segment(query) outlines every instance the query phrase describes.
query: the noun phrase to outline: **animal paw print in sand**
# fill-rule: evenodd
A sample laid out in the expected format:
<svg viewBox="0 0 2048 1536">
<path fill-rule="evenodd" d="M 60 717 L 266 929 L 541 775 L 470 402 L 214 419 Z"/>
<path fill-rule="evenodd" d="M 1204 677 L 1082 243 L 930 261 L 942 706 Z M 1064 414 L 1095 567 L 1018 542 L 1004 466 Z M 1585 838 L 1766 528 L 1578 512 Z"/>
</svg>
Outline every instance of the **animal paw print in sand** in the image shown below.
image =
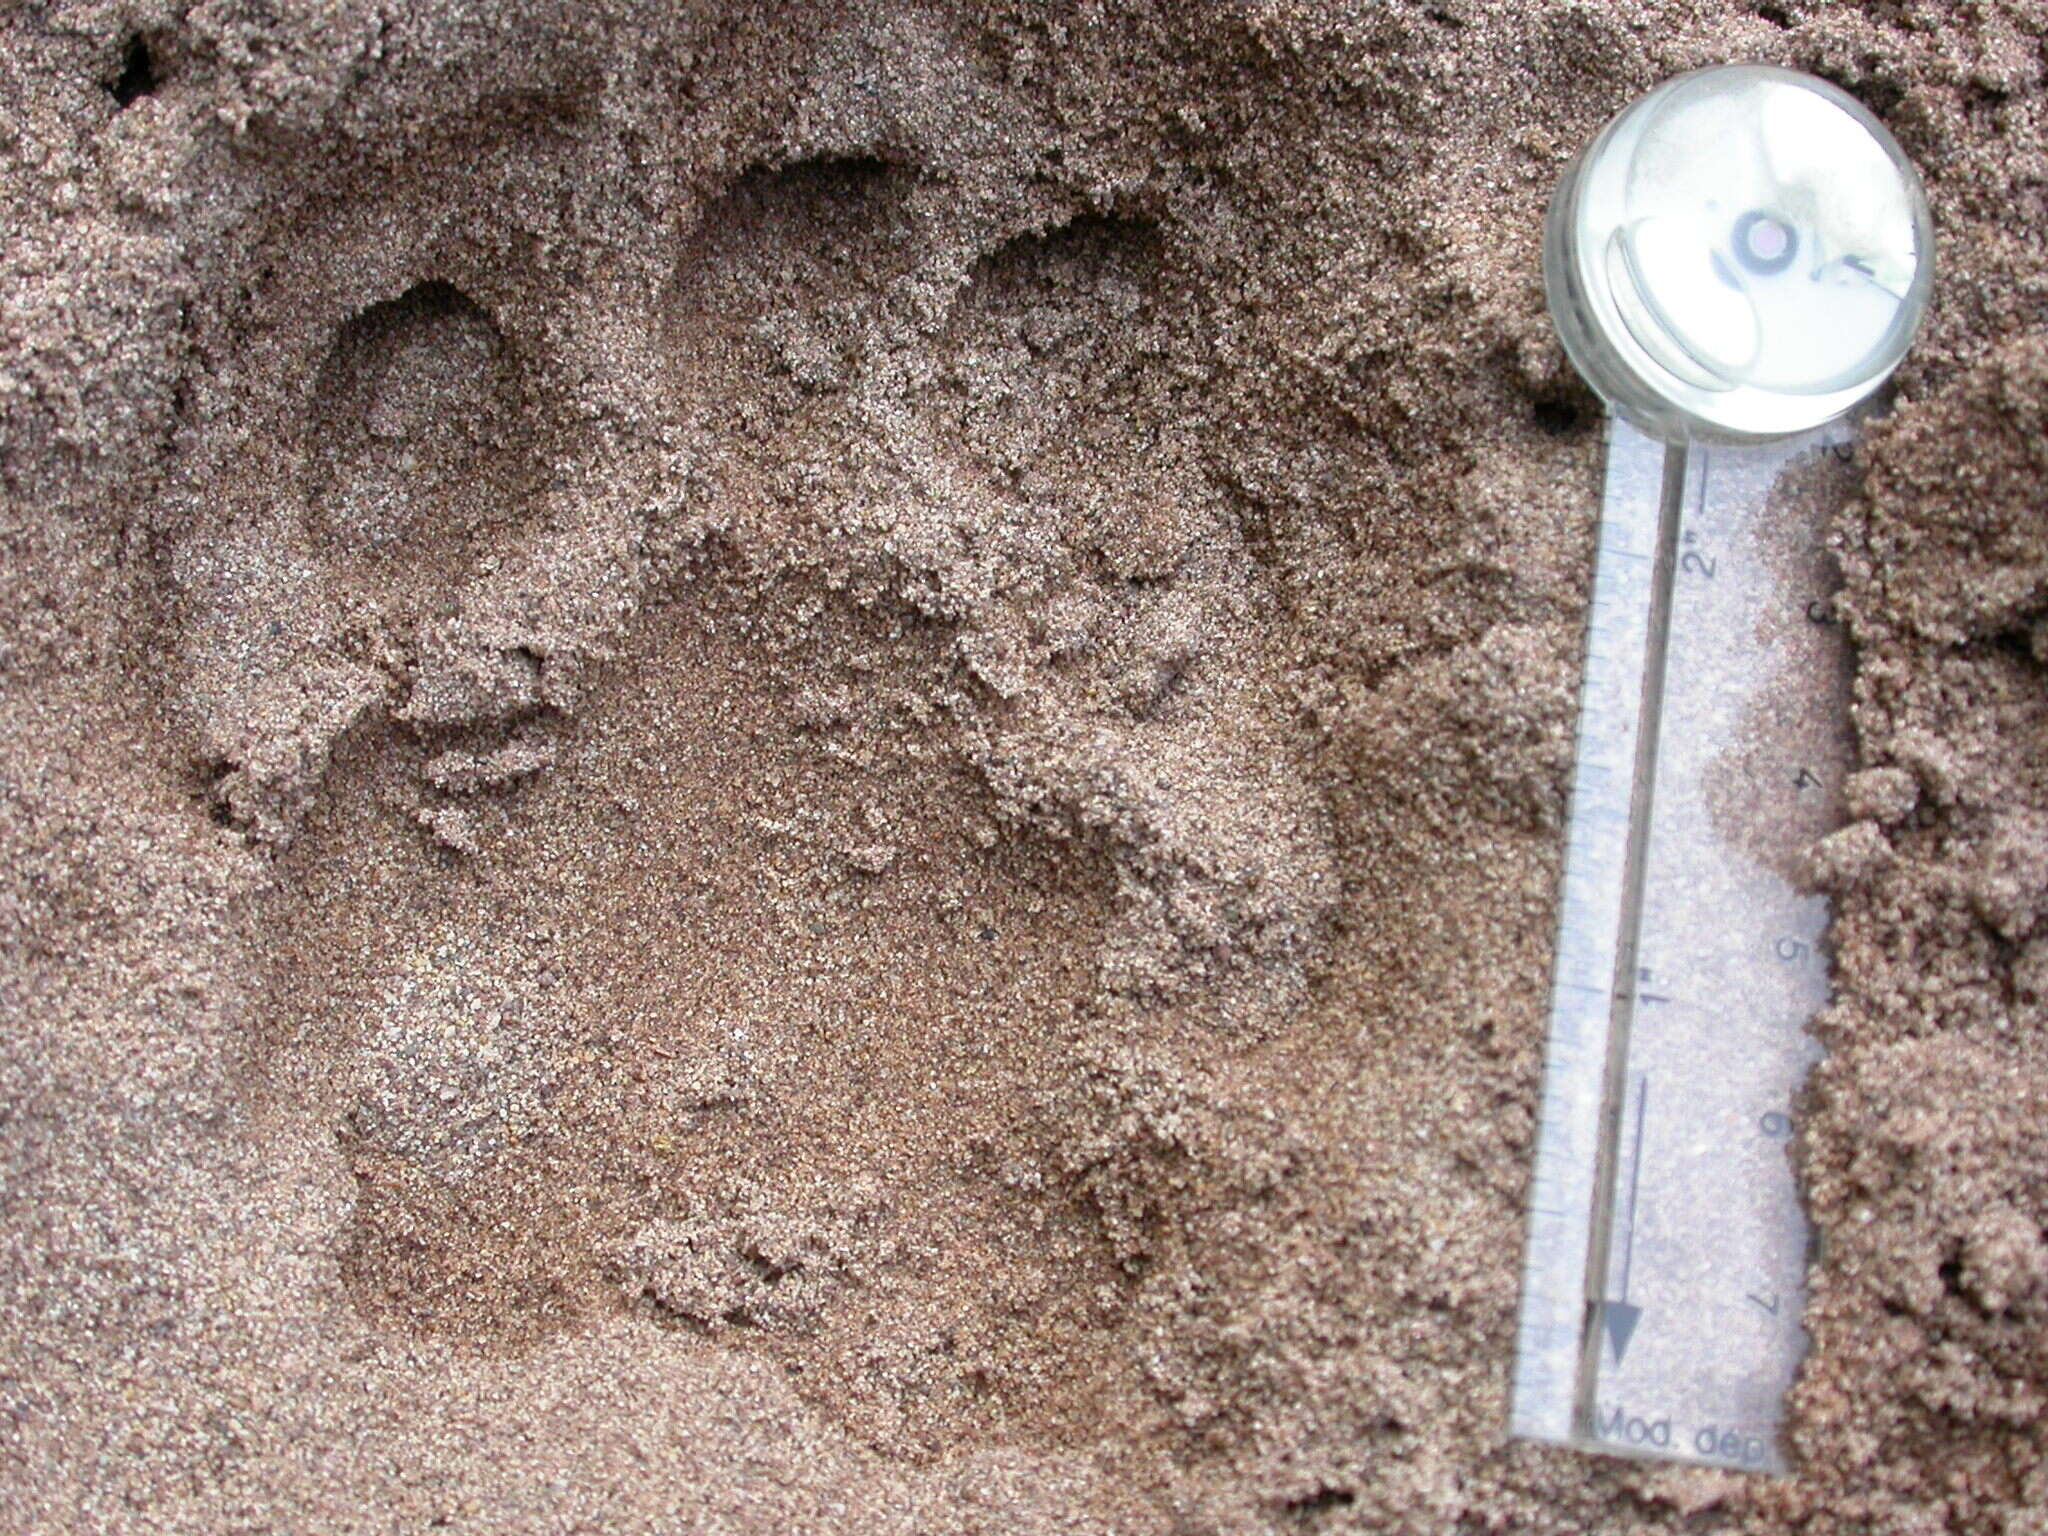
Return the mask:
<svg viewBox="0 0 2048 1536">
<path fill-rule="evenodd" d="M 831 162 L 755 172 L 703 213 L 662 312 L 680 435 L 705 460 L 720 443 L 753 445 L 752 473 L 699 477 L 736 553 L 699 552 L 629 624 L 589 696 L 543 710 L 537 692 L 491 694 L 487 666 L 431 671 L 446 604 L 477 634 L 485 564 L 558 537 L 552 487 L 517 498 L 534 462 L 520 423 L 545 395 L 486 306 L 440 284 L 367 306 L 337 332 L 293 474 L 298 520 L 256 525 L 317 579 L 328 635 L 385 634 L 389 655 L 346 658 L 381 681 L 291 739 L 301 798 L 276 866 L 266 1080 L 333 1124 L 357 1194 L 340 1246 L 348 1295 L 373 1324 L 491 1347 L 524 1346 L 612 1311 L 771 1356 L 874 1443 L 926 1455 L 1002 1420 L 1006 1401 L 1091 1403 L 1135 1369 L 1102 1335 L 1119 1324 L 1127 1277 L 1081 1200 L 1033 1171 L 1053 1164 L 1039 1099 L 1066 1071 L 1062 1043 L 1094 993 L 1093 939 L 1109 921 L 1107 872 L 1092 848 L 1010 830 L 942 700 L 960 684 L 951 628 L 871 587 L 857 597 L 783 552 L 803 547 L 788 504 L 769 494 L 783 467 L 835 455 L 848 400 L 887 358 L 900 293 L 877 278 L 916 257 L 911 175 L 875 162 Z M 303 690 L 335 651 L 298 646 L 277 670 Z M 273 585 L 252 581 L 218 625 L 241 632 Z M 436 834 L 459 858 L 421 837 L 412 817 L 422 783 L 438 797 Z M 526 568 L 543 602 L 564 563 Z M 540 670 L 506 630 L 505 664 Z M 460 423 L 434 413 L 451 393 L 466 405 Z"/>
<path fill-rule="evenodd" d="M 1148 223 L 1093 219 L 1047 234 L 995 236 L 987 257 L 927 248 L 949 213 L 944 189 L 887 163 L 854 159 L 753 172 L 702 214 L 658 310 L 692 494 L 735 555 L 695 559 L 626 631 L 590 698 L 560 700 L 546 753 L 516 731 L 535 724 L 551 659 L 477 596 L 484 564 L 542 522 L 521 423 L 536 390 L 486 306 L 440 284 L 364 307 L 322 364 L 293 527 L 259 524 L 319 582 L 325 640 L 279 661 L 280 689 L 342 670 L 310 725 L 249 731 L 292 748 L 282 769 L 235 768 L 274 826 L 306 825 L 279 865 L 276 1068 L 334 1119 L 359 1192 L 345 1266 L 356 1305 L 381 1325 L 517 1345 L 619 1306 L 779 1357 L 876 1442 L 927 1454 L 1001 1418 L 1005 1400 L 1072 1401 L 1077 1426 L 1137 1382 L 1136 1355 L 1113 1342 L 1157 1207 L 1107 1236 L 1101 1196 L 1064 1178 L 1046 1101 L 1076 1073 L 1065 1044 L 1091 1010 L 1162 998 L 1272 1025 L 1328 901 L 1315 806 L 1241 639 L 1263 589 L 1192 431 L 1175 428 L 1162 235 Z M 467 855 L 452 861 L 420 838 L 407 802 L 422 778 L 490 811 L 492 835 L 443 830 Z M 244 585 L 215 623 L 246 636 L 290 560 Z M 832 1193 L 862 1180 L 880 1193 L 848 1219 Z M 467 404 L 459 422 L 427 408 L 451 390 Z"/>
</svg>

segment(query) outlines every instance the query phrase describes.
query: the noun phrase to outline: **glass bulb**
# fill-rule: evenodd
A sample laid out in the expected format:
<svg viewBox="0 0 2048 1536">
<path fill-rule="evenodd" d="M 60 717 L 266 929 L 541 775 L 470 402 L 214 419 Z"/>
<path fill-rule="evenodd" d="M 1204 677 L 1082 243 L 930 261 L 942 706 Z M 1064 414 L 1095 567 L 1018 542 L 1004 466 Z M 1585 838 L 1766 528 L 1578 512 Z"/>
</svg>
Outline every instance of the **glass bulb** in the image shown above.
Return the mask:
<svg viewBox="0 0 2048 1536">
<path fill-rule="evenodd" d="M 1610 121 L 1566 172 L 1549 206 L 1544 275 L 1553 318 L 1572 362 L 1614 409 L 1648 432 L 1669 439 L 1761 440 L 1801 432 L 1842 415 L 1878 387 L 1902 358 L 1926 308 L 1932 282 L 1932 231 L 1919 176 L 1886 129 L 1857 101 L 1822 80 L 1772 66 L 1740 64 L 1680 75 L 1638 100 Z"/>
</svg>

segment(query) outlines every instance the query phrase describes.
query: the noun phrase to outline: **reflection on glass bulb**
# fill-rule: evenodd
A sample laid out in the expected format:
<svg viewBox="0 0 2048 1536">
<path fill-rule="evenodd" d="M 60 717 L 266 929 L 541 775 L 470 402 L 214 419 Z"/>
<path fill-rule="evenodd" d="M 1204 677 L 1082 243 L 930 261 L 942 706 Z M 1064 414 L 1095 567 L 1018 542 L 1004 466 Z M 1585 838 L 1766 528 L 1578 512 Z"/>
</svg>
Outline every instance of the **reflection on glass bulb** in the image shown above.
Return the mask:
<svg viewBox="0 0 2048 1536">
<path fill-rule="evenodd" d="M 1920 320 L 1932 282 L 1931 228 L 1918 178 L 1886 130 L 1854 100 L 1823 81 L 1764 65 L 1731 65 L 1682 76 L 1639 100 L 1607 125 L 1565 176 L 1551 205 L 1544 258 L 1552 312 L 1572 360 L 1616 409 L 1660 436 L 1759 439 L 1806 430 L 1846 411 L 1876 388 L 1897 364 Z"/>
</svg>

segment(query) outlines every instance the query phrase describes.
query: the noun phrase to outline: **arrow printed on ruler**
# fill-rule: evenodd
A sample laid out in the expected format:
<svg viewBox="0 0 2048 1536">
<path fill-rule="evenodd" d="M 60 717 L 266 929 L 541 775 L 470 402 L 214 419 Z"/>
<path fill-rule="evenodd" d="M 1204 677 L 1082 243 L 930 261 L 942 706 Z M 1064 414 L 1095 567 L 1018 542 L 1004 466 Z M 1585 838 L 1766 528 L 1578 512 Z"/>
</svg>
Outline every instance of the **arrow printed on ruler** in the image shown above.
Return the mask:
<svg viewBox="0 0 2048 1536">
<path fill-rule="evenodd" d="M 1632 1263 L 1644 1128 L 1646 1116 L 1648 1073 L 1639 1077 L 1636 1121 L 1631 1159 L 1626 1224 L 1624 1229 L 1622 1265 L 1618 1299 L 1607 1299 L 1602 1302 L 1602 1321 L 1616 1364 L 1621 1362 L 1642 1315 L 1642 1308 L 1628 1301 Z"/>
</svg>

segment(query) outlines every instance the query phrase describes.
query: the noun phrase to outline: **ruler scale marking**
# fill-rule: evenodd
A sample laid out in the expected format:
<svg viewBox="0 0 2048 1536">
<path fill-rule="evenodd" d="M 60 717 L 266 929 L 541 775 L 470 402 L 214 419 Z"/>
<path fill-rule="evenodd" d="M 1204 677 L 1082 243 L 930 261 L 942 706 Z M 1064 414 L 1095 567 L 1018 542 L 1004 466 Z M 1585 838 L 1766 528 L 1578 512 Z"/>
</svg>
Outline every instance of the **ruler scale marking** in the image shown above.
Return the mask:
<svg viewBox="0 0 2048 1536">
<path fill-rule="evenodd" d="M 1819 732 L 1839 706 L 1827 666 L 1790 666 L 1818 655 L 1809 636 L 1764 642 L 1770 616 L 1793 611 L 1807 629 L 1816 575 L 1771 556 L 1770 540 L 1813 537 L 1815 529 L 1766 530 L 1761 516 L 1787 463 L 1850 436 L 1840 427 L 1768 447 L 1669 450 L 1618 422 L 1611 428 L 1565 858 L 1511 1415 L 1515 1434 L 1605 1451 L 1767 1470 L 1781 1468 L 1780 1403 L 1799 1359 L 1806 1231 L 1780 1127 L 1814 1049 L 1802 1025 L 1826 999 L 1825 907 L 1725 833 L 1727 756 L 1755 733 L 1755 712 L 1811 718 Z M 1803 744 L 1816 776 L 1844 765 Z M 1651 560 L 1618 558 L 1650 547 Z"/>
</svg>

